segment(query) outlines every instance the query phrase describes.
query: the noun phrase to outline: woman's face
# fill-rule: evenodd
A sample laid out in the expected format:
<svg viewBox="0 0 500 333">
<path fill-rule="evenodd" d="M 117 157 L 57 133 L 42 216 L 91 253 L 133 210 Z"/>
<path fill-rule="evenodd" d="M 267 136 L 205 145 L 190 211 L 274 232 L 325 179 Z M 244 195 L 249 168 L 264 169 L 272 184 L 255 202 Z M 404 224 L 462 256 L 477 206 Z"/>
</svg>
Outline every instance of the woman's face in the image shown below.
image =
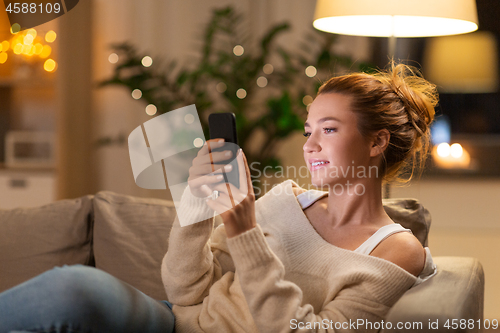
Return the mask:
<svg viewBox="0 0 500 333">
<path fill-rule="evenodd" d="M 305 128 L 307 140 L 303 147 L 305 162 L 311 174 L 311 183 L 317 186 L 333 186 L 338 183 L 345 184 L 348 180 L 352 184 L 357 182 L 360 178 L 367 178 L 370 164 L 370 142 L 362 137 L 357 127 L 357 117 L 351 109 L 351 97 L 336 93 L 325 93 L 318 95 L 310 106 Z M 365 177 L 361 174 L 363 168 L 365 172 Z"/>
</svg>

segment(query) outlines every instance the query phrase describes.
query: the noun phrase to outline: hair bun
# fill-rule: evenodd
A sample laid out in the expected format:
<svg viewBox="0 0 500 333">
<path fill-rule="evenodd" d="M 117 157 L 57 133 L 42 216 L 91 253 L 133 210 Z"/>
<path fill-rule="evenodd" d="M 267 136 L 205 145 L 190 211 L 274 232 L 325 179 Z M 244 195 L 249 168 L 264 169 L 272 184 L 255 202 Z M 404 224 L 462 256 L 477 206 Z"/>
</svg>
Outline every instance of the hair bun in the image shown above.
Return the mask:
<svg viewBox="0 0 500 333">
<path fill-rule="evenodd" d="M 429 130 L 429 126 L 434 119 L 435 111 L 435 107 L 438 101 L 438 97 L 437 90 L 435 85 L 425 80 L 420 72 L 414 67 L 403 64 L 396 65 L 392 64 L 392 68 L 388 83 L 400 99 L 403 104 L 408 117 L 408 121 L 414 126 L 420 136 L 424 136 Z"/>
</svg>

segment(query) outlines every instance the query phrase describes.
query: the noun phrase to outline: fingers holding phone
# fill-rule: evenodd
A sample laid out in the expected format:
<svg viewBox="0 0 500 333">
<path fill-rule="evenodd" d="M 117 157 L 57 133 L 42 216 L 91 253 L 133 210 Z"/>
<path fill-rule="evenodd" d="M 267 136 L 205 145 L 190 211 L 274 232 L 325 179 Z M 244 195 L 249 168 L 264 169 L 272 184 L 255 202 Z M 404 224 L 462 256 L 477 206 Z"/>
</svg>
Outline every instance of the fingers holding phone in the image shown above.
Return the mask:
<svg viewBox="0 0 500 333">
<path fill-rule="evenodd" d="M 204 145 L 198 152 L 197 156 L 193 160 L 192 165 L 189 170 L 188 184 L 192 194 L 198 197 L 206 197 L 212 193 L 211 185 L 218 183 L 224 180 L 223 171 L 228 172 L 232 170 L 232 165 L 223 163 L 225 161 L 233 155 L 232 151 L 226 150 L 216 152 L 212 151 L 215 148 L 219 148 L 224 146 L 224 139 L 216 138 L 207 141 Z"/>
</svg>

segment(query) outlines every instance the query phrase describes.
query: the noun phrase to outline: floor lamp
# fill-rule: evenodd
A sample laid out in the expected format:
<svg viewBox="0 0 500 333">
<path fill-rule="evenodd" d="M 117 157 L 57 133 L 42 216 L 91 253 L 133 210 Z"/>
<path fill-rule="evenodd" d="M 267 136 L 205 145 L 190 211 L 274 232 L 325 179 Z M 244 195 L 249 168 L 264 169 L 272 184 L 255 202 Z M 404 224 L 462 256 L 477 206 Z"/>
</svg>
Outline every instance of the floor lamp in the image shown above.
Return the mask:
<svg viewBox="0 0 500 333">
<path fill-rule="evenodd" d="M 427 37 L 462 34 L 478 30 L 476 0 L 347 0 L 317 0 L 314 17 L 313 25 L 316 29 L 332 33 L 348 35 L 378 37 L 389 37 L 388 54 L 392 60 L 395 53 L 396 37 Z M 386 184 L 384 197 L 389 197 L 389 185 Z"/>
</svg>

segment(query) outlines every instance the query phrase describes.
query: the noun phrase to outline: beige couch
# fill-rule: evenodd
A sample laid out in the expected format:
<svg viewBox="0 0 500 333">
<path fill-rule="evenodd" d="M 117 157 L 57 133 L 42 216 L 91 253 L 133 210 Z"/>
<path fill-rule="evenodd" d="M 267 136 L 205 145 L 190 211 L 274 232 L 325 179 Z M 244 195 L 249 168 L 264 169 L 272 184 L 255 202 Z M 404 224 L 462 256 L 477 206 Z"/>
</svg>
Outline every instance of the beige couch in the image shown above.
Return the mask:
<svg viewBox="0 0 500 333">
<path fill-rule="evenodd" d="M 0 292 L 18 284 L 56 266 L 82 264 L 97 267 L 132 285 L 155 299 L 166 299 L 160 276 L 160 264 L 168 246 L 168 235 L 175 216 L 174 203 L 164 200 L 140 198 L 105 191 L 71 200 L 64 200 L 40 207 L 27 209 L 0 210 Z M 478 329 L 455 330 L 443 327 L 447 319 L 466 319 L 483 320 L 484 275 L 480 263 L 473 258 L 453 257 L 434 257 L 439 271 L 436 276 L 407 292 L 390 311 L 387 319 L 395 328 L 398 322 L 408 326 L 400 332 L 454 332 L 474 332 Z M 391 199 L 384 202 L 386 210 L 393 220 L 412 230 L 423 245 L 427 245 L 427 236 L 430 225 L 430 215 L 417 201 L 410 199 Z M 435 323 L 437 319 L 440 329 L 428 329 L 429 322 Z M 408 329 L 409 323 L 413 323 L 413 329 Z M 394 332 L 399 330 L 392 329 L 387 331 Z"/>
</svg>

